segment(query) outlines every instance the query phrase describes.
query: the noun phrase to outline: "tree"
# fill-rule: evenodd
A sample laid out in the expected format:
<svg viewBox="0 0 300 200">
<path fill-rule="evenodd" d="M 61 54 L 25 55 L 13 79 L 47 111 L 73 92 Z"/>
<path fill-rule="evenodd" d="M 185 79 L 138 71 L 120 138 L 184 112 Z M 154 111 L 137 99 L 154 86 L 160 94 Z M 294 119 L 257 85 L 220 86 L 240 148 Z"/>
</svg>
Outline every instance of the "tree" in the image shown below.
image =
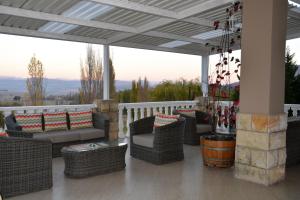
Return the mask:
<svg viewBox="0 0 300 200">
<path fill-rule="evenodd" d="M 28 70 L 29 78 L 27 78 L 26 84 L 27 86 L 28 94 L 31 105 L 36 106 L 43 105 L 43 100 L 45 95 L 44 80 L 44 71 L 42 62 L 35 57 L 35 54 L 31 59 L 29 64 L 28 66 Z"/>
<path fill-rule="evenodd" d="M 87 57 L 84 64 L 81 61 L 81 87 L 79 91 L 80 99 L 80 103 L 84 104 L 93 103 L 95 99 L 102 99 L 103 97 L 103 68 L 101 58 L 96 56 L 96 53 L 92 46 L 93 45 L 88 45 L 87 48 Z M 110 85 L 109 83 L 110 89 L 110 97 L 115 99 L 116 95 L 115 78 L 115 73 L 113 63 L 111 59 L 109 60 L 110 76 Z"/>
<path fill-rule="evenodd" d="M 151 92 L 151 99 L 154 101 L 177 101 L 192 100 L 197 96 L 201 96 L 202 94 L 200 83 L 198 79 L 187 81 L 183 79 L 181 79 L 174 82 L 172 81 L 164 81 L 157 85 Z"/>
<path fill-rule="evenodd" d="M 93 45 L 88 45 L 87 48 L 87 55 L 85 63 L 81 63 L 81 87 L 79 91 L 80 99 L 80 103 L 85 104 L 91 103 L 97 98 L 101 99 L 102 95 L 102 68 L 101 59 L 96 57 L 96 55 L 95 51 L 92 46 Z"/>
<path fill-rule="evenodd" d="M 134 81 L 133 79 L 131 88 L 130 101 L 132 103 L 137 102 L 137 92 L 138 94 L 137 84 L 135 80 Z"/>
<path fill-rule="evenodd" d="M 300 92 L 299 90 L 300 86 L 300 75 L 295 76 L 298 69 L 298 67 L 294 59 L 295 54 L 293 53 L 292 55 L 289 49 L 288 48 L 286 52 L 285 63 L 285 103 L 288 104 L 295 104 L 300 103 Z"/>
</svg>

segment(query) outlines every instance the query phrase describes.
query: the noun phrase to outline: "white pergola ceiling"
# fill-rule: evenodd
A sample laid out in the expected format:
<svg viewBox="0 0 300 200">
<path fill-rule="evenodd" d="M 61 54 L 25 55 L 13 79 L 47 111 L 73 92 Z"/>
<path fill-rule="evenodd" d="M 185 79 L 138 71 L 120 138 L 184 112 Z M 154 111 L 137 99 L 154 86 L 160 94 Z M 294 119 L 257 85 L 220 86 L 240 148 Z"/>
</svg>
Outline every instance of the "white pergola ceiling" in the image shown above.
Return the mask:
<svg viewBox="0 0 300 200">
<path fill-rule="evenodd" d="M 234 1 L 230 0 L 115 0 L 0 0 L 0 33 L 64 40 L 100 44 L 164 51 L 198 55 L 205 55 L 209 53 L 210 48 L 204 46 L 207 43 L 218 45 L 220 38 L 218 31 L 214 31 L 213 23 L 215 20 L 224 21 L 226 14 L 224 10 Z M 287 39 L 291 39 L 300 37 L 300 12 L 294 7 L 290 5 L 289 10 Z M 297 3 L 298 0 L 293 1 Z"/>
</svg>

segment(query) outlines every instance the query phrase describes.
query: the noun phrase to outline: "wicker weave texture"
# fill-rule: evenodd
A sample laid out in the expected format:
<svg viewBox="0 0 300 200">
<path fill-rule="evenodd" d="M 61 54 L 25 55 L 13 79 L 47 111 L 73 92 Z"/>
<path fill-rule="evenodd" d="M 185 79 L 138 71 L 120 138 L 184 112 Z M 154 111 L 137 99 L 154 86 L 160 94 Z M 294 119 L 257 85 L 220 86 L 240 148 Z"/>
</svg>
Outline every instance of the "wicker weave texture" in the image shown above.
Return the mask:
<svg viewBox="0 0 300 200">
<path fill-rule="evenodd" d="M 181 117 L 178 121 L 165 126 L 155 128 L 154 135 L 154 143 L 153 148 L 144 147 L 133 143 L 133 136 L 139 134 L 152 133 L 153 127 L 155 117 L 148 117 L 134 122 L 130 124 L 130 152 L 131 156 L 139 159 L 144 160 L 157 165 L 183 160 L 184 159 L 183 146 L 183 136 L 185 123 L 185 119 Z"/>
<path fill-rule="evenodd" d="M 180 114 L 180 116 L 185 118 L 186 120 L 185 128 L 184 133 L 184 144 L 193 145 L 200 145 L 200 137 L 204 135 L 211 134 L 209 133 L 197 133 L 197 130 L 196 125 L 204 122 L 199 118 L 208 117 L 208 123 L 211 124 L 212 122 L 212 120 L 210 116 L 200 111 L 196 111 L 196 118 L 179 113 L 178 113 L 175 109 L 174 114 Z"/>
<path fill-rule="evenodd" d="M 121 170 L 125 168 L 126 164 L 125 163 L 125 156 L 127 148 L 127 144 L 122 146 L 111 146 L 88 151 L 79 152 L 62 149 L 62 153 L 65 163 L 65 175 L 72 178 L 81 178 L 108 173 Z"/>
<path fill-rule="evenodd" d="M 14 196 L 27 193 L 48 189 L 52 187 L 52 156 L 51 143 L 44 141 L 36 141 L 31 139 L 15 138 L 6 138 L 4 137 L 0 139 L 0 194 L 6 197 Z"/>
</svg>

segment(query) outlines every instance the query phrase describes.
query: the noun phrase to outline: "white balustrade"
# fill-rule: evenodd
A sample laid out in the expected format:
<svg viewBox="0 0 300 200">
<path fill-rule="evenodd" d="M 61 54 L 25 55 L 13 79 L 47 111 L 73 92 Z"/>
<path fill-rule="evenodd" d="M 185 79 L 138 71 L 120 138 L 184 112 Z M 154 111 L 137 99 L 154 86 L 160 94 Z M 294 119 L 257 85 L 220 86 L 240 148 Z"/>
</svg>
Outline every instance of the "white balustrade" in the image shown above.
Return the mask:
<svg viewBox="0 0 300 200">
<path fill-rule="evenodd" d="M 290 111 L 290 115 L 294 117 L 300 117 L 300 104 L 285 104 L 284 111 L 284 112 L 289 114 Z"/>
<path fill-rule="evenodd" d="M 157 112 L 161 112 L 166 114 L 170 114 L 173 112 L 174 108 L 182 107 L 183 108 L 191 108 L 195 106 L 197 102 L 198 101 L 166 101 L 164 102 L 152 102 L 130 103 L 120 103 L 119 105 L 119 135 L 120 137 L 124 137 L 123 114 L 127 115 L 126 126 L 126 134 L 128 137 L 130 132 L 129 128 L 129 124 L 132 122 L 142 118 L 151 116 Z M 126 113 L 123 113 L 123 110 L 126 110 Z M 132 117 L 132 113 L 133 111 L 133 115 Z M 121 124 L 120 122 L 121 120 L 122 122 Z"/>
</svg>

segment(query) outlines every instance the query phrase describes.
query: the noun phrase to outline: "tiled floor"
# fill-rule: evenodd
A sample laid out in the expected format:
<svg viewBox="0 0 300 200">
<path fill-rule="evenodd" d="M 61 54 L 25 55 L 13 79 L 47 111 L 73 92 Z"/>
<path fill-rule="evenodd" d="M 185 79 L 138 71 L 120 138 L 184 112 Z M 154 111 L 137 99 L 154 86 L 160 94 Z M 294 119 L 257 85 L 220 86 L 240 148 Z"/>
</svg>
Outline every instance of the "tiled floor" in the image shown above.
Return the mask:
<svg viewBox="0 0 300 200">
<path fill-rule="evenodd" d="M 198 147 L 185 146 L 185 161 L 174 163 L 161 166 L 157 166 L 138 160 L 131 158 L 127 151 L 127 166 L 124 171 L 82 179 L 70 179 L 65 177 L 63 173 L 64 167 L 64 161 L 60 158 L 54 159 L 53 168 L 54 184 L 52 189 L 11 198 L 11 200 L 149 200 L 177 200 L 181 199 L 188 200 L 300 200 L 300 165 L 296 167 L 288 168 L 286 180 L 279 184 L 269 187 L 258 185 L 233 178 L 233 169 L 217 169 L 204 167 L 201 158 Z"/>
</svg>

